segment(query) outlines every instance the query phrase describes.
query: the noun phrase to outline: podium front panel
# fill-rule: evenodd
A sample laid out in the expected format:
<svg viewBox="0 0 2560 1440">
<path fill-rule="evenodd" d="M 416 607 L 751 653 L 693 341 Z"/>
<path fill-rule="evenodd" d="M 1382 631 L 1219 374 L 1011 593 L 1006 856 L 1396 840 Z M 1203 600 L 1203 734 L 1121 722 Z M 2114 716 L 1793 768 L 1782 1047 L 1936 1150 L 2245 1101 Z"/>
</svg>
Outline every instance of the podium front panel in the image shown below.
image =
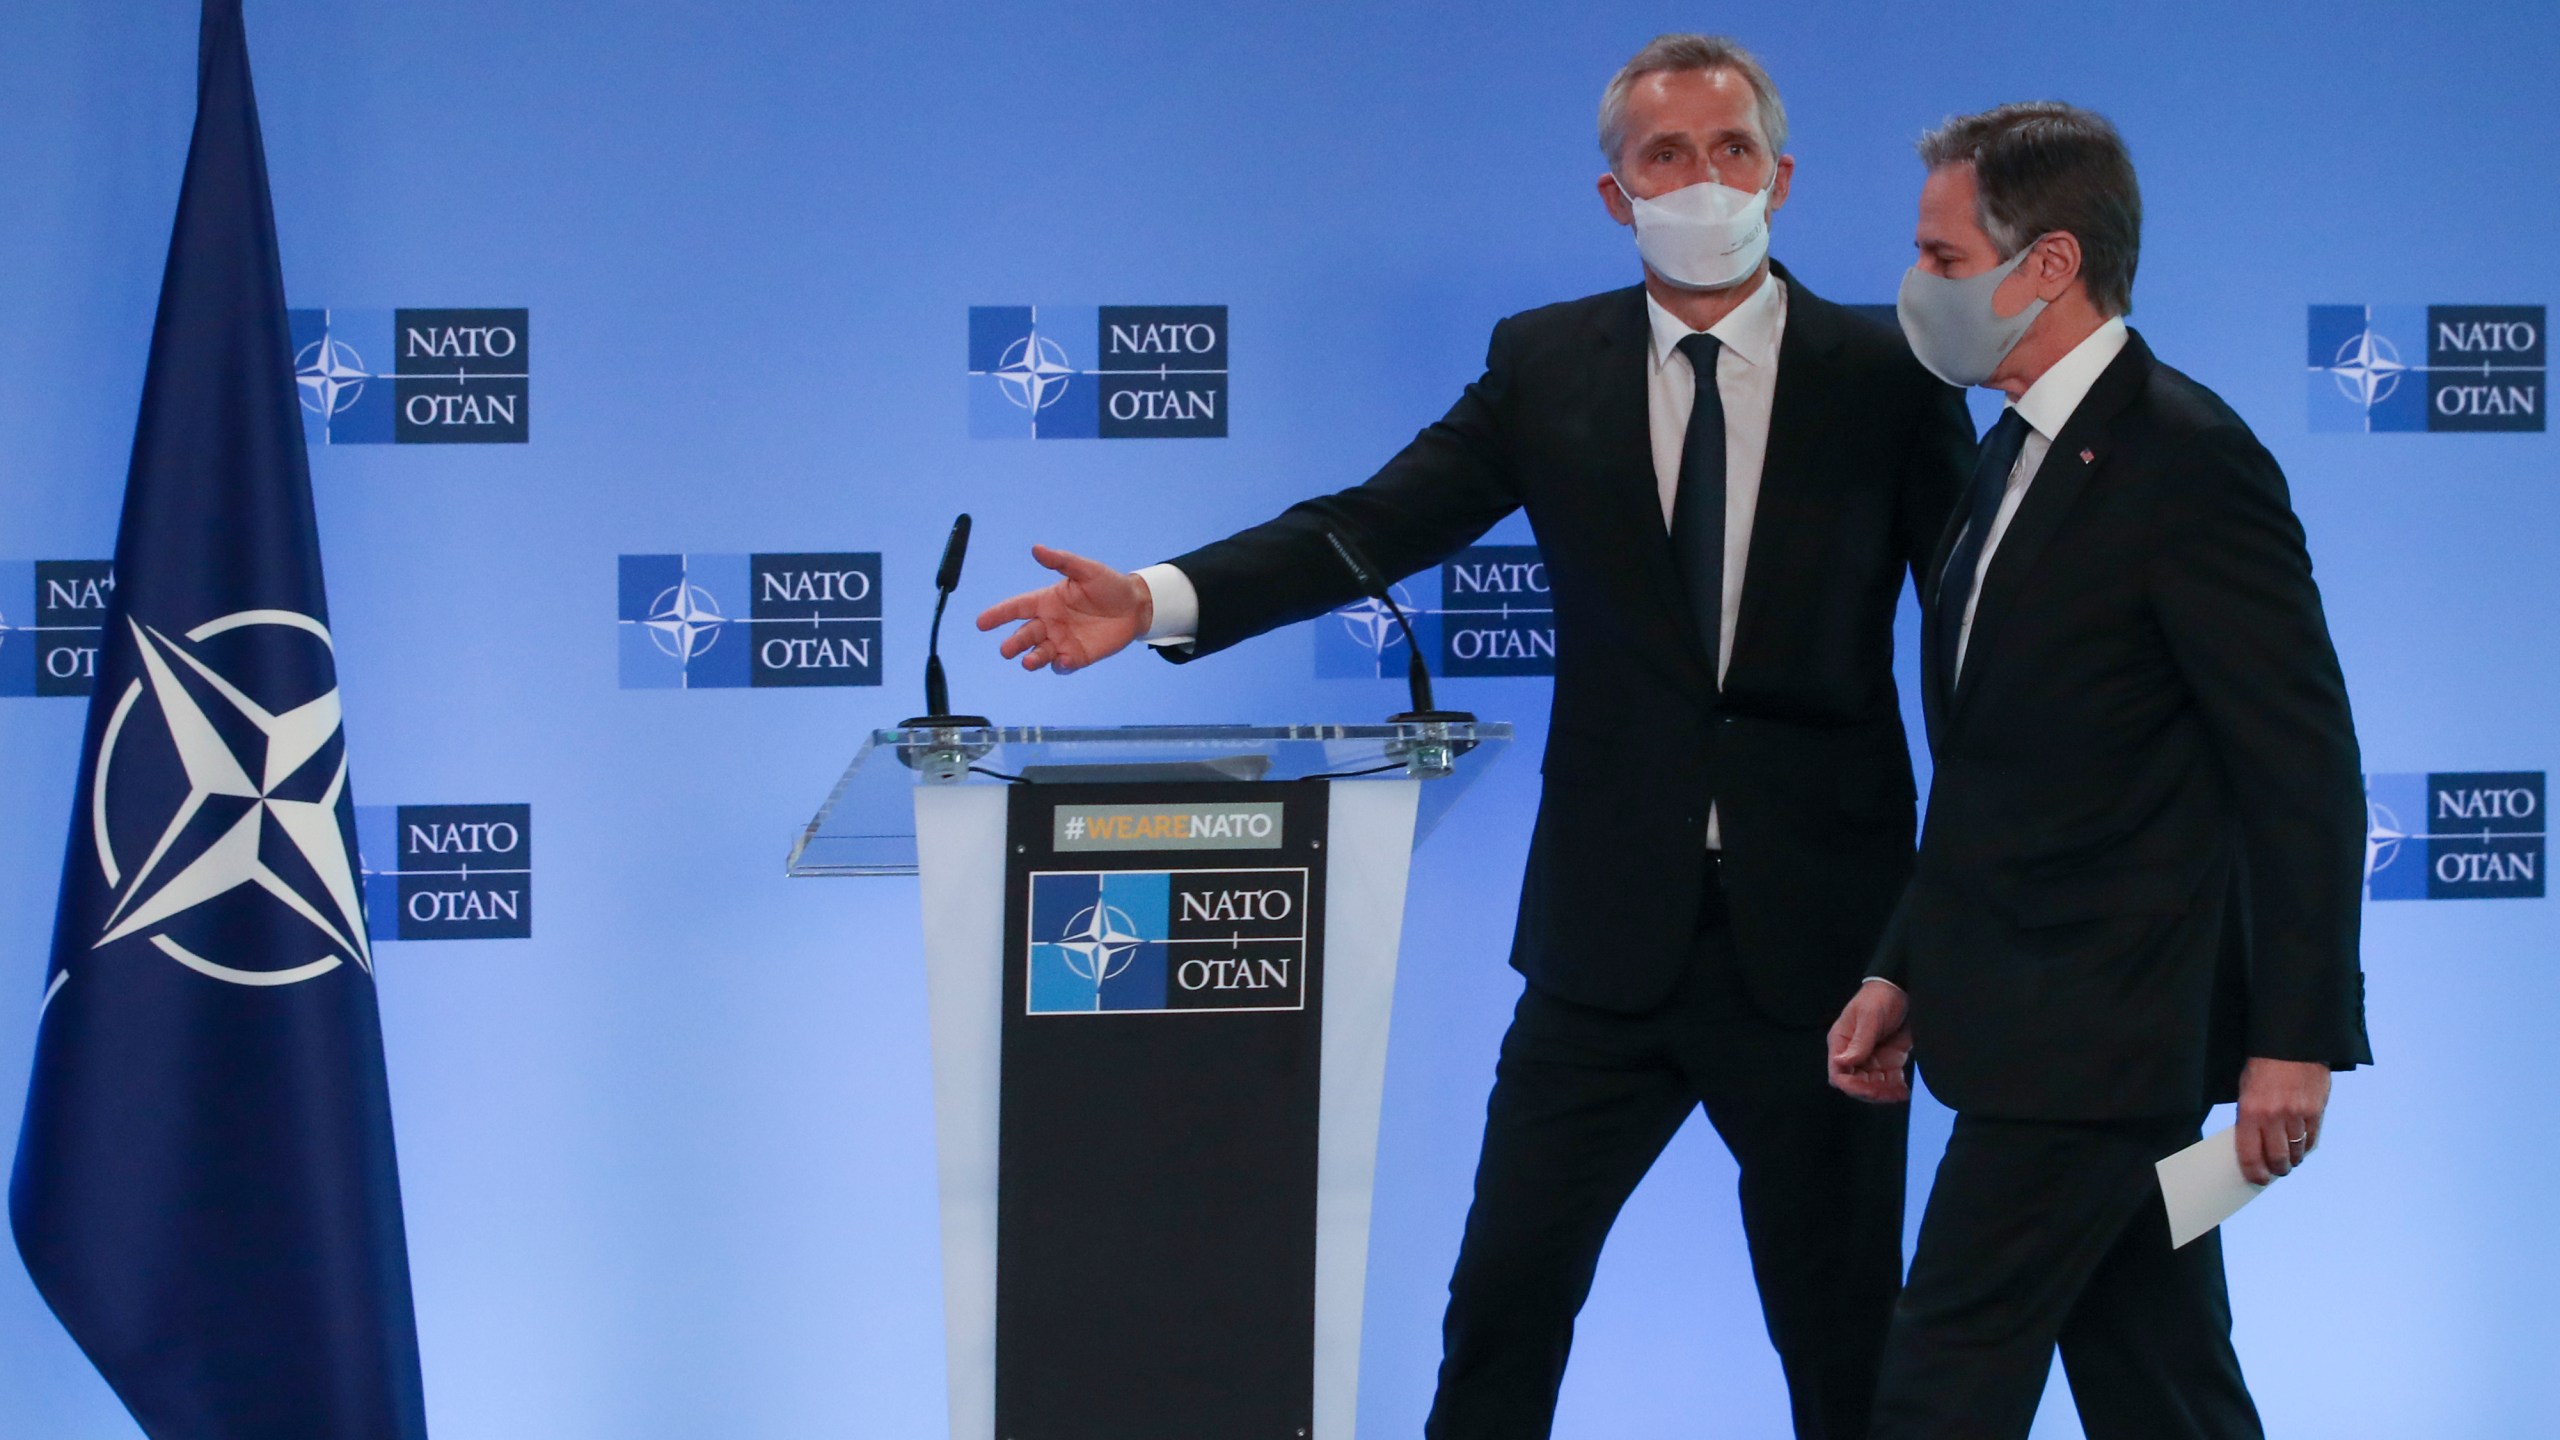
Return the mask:
<svg viewBox="0 0 2560 1440">
<path fill-rule="evenodd" d="M 1326 785 L 1233 783 L 1023 784 L 1010 792 L 999 1140 L 996 1429 L 1011 1440 L 1190 1440 L 1201 1435 L 1294 1437 L 1312 1429 L 1321 1029 L 1325 1006 Z"/>
<path fill-rule="evenodd" d="M 1144 1440 L 1151 1435 L 1264 1433 L 1349 1440 L 1356 1420 L 1361 1305 L 1387 1031 L 1419 781 L 1321 785 L 922 787 L 915 792 L 933 1026 L 952 1434 L 970 1440 Z M 1129 1076 L 1047 1080 L 1036 1097 L 1018 1095 L 1004 1065 L 1057 1062 L 1033 1021 L 1070 1051 L 1189 1028 L 1175 1046 L 1210 1044 L 1146 1085 Z M 1274 809 L 1283 841 L 1271 849 L 1059 850 L 1069 825 L 1146 844 L 1148 821 L 1179 796 L 1208 796 L 1221 820 L 1198 839 L 1214 846 Z M 1237 1107 L 1168 1104 L 1178 1123 L 1153 1135 L 1094 1131 L 1089 1109 L 1141 1109 L 1186 1069 L 1209 1075 L 1239 1060 L 1272 1091 Z M 1186 1283 L 1210 1287 L 1167 1353 L 1126 1359 Z M 1159 1168 L 1151 1194 L 1132 1197 L 1129 1174 L 1077 1176 L 1077 1145 L 1097 1145 Z M 1301 1027 L 1284 1043 L 1217 1055 L 1220 1025 L 1286 1030 Z M 1202 1271 L 1223 1257 L 1239 1272 L 1229 1294 Z M 1075 913 L 1042 915 L 1032 896 L 1037 882 Z M 1007 838 L 1008 817 L 1051 842 L 1036 856 L 1023 834 Z M 1082 1339 L 1044 1329 L 1083 1315 Z M 1237 1155 L 1238 1124 L 1266 1148 Z M 1080 1243 L 1058 1243 L 1043 1232 L 1076 1227 Z M 1133 1267 L 1144 1284 L 1115 1283 L 1115 1267 Z M 1183 1223 L 1185 1197 L 1209 1214 Z M 1112 1408 L 1134 1382 L 1137 1408 Z M 1004 1195 L 1030 1176 L 1045 1190 Z M 1221 888 L 1219 870 L 1254 882 Z"/>
</svg>

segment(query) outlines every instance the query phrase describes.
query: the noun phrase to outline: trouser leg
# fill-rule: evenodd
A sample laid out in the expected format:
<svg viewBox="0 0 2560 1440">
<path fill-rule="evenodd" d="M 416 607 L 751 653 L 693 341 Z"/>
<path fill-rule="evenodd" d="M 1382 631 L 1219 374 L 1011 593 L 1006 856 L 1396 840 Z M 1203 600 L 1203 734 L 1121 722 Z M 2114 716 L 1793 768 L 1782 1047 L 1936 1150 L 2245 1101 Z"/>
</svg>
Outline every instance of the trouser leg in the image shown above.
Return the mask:
<svg viewBox="0 0 2560 1440">
<path fill-rule="evenodd" d="M 1741 1213 L 1769 1334 L 1783 1364 L 1798 1440 L 1860 1440 L 1867 1434 L 1883 1347 L 1899 1287 L 1908 1106 L 1871 1106 L 1842 1095 L 1828 1084 L 1825 1034 L 1744 1014 L 1701 1027 L 1687 1051 L 1708 1113 L 1739 1164 Z"/>
<path fill-rule="evenodd" d="M 2152 1162 L 2194 1131 L 2194 1121 L 2090 1124 L 1996 1120 L 1960 1115 L 1936 1176 L 1911 1269 L 1894 1314 L 1878 1394 L 1873 1440 L 2022 1440 L 2028 1433 L 2050 1372 L 2055 1347 L 2086 1291 L 2147 1203 L 2158 1204 Z"/>
<path fill-rule="evenodd" d="M 1651 1020 L 1569 1006 L 1531 989 L 1524 994 L 1502 1047 L 1464 1239 L 1450 1287 L 1438 1392 L 1424 1433 L 1432 1440 L 1537 1440 L 1548 1435 L 1576 1316 L 1587 1296 L 1602 1244 L 1624 1201 L 1696 1103 L 1684 1079 L 1654 1044 Z"/>
<path fill-rule="evenodd" d="M 2165 1207 L 2154 1186 L 2153 1194 L 2090 1280 L 2059 1335 L 2061 1355 L 2087 1440 L 2262 1440 L 2263 1431 L 2231 1342 L 2231 1317 L 2217 1229 L 2178 1249 L 2171 1249 Z"/>
</svg>

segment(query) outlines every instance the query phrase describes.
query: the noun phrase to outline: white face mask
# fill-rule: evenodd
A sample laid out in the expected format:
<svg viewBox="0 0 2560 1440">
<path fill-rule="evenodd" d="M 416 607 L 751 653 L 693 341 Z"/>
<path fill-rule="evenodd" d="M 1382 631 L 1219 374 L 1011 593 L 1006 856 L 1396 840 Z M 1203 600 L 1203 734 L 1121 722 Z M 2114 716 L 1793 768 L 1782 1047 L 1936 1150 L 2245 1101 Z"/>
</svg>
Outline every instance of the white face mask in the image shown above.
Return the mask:
<svg viewBox="0 0 2560 1440">
<path fill-rule="evenodd" d="M 1667 282 L 1686 289 L 1711 290 L 1729 287 L 1754 273 L 1768 251 L 1767 210 L 1777 174 L 1773 166 L 1769 185 L 1758 192 L 1743 192 L 1712 181 L 1695 183 L 1653 199 L 1638 198 L 1621 179 L 1618 186 L 1631 207 L 1639 252 L 1647 265 Z"/>
<path fill-rule="evenodd" d="M 1903 279 L 1897 302 L 1897 317 L 1917 360 L 1949 385 L 1968 388 L 1985 382 L 2046 306 L 2041 298 L 2032 300 L 2014 316 L 2002 317 L 1994 310 L 1993 292 L 2032 253 L 2032 243 L 2007 262 L 1975 276 L 1957 279 L 1931 274 L 1914 265 Z"/>
</svg>

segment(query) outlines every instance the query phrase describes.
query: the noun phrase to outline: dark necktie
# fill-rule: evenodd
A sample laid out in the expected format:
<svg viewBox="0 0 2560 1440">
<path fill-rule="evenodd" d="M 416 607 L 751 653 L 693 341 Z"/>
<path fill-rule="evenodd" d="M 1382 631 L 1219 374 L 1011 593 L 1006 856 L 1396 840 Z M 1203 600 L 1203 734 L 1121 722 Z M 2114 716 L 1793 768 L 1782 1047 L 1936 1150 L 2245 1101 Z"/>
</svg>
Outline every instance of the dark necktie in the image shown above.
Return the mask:
<svg viewBox="0 0 2560 1440">
<path fill-rule="evenodd" d="M 1685 336 L 1676 347 L 1690 360 L 1695 378 L 1695 399 L 1683 442 L 1669 535 L 1707 662 L 1711 688 L 1718 685 L 1726 511 L 1726 454 L 1724 412 L 1715 377 L 1720 340 L 1703 332 Z"/>
<path fill-rule="evenodd" d="M 1982 442 L 1967 499 L 1967 523 L 1941 576 L 1936 614 L 1939 648 L 1947 678 L 1947 692 L 1952 694 L 1959 675 L 1958 652 L 1967 608 L 1975 591 L 1979 563 L 2029 428 L 2017 410 L 2009 407 Z"/>
</svg>

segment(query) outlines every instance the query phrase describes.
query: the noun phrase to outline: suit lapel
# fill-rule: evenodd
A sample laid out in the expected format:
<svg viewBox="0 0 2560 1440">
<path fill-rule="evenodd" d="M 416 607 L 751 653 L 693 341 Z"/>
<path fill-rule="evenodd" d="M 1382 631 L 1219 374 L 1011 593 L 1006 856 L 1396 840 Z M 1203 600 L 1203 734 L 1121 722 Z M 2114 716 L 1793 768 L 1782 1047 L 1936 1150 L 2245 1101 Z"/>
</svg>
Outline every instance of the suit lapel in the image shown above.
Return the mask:
<svg viewBox="0 0 2560 1440">
<path fill-rule="evenodd" d="M 1807 514 L 1807 475 L 1813 473 L 1833 432 L 1839 387 L 1831 358 L 1841 342 L 1841 317 L 1833 306 L 1808 292 L 1773 261 L 1772 282 L 1787 286 L 1788 308 L 1776 359 L 1777 370 L 1750 539 L 1747 546 L 1733 654 L 1727 666 L 1728 683 L 1744 663 L 1758 658 L 1763 647 L 1758 643 L 1773 604 L 1787 610 L 1787 596 L 1770 599 L 1772 592 L 1807 578 L 1790 574 L 1778 559 L 1789 554 L 1790 539 L 1805 525 L 1821 523 L 1821 517 Z"/>
<path fill-rule="evenodd" d="M 1592 372 L 1594 476 L 1608 519 L 1604 532 L 1629 536 L 1638 585 L 1667 648 L 1687 658 L 1684 668 L 1700 686 L 1710 688 L 1704 649 L 1688 616 L 1686 592 L 1663 519 L 1651 444 L 1650 395 L 1651 331 L 1643 288 L 1624 291 L 1624 302 L 1607 308 L 1595 329 L 1599 343 Z"/>
<path fill-rule="evenodd" d="M 2138 395 L 2155 363 L 2139 336 L 2129 335 L 2125 346 L 2098 379 L 2060 431 L 2039 466 L 2007 530 L 2002 535 L 1984 576 L 1965 653 L 1965 664 L 1952 699 L 1955 715 L 1980 688 L 1983 670 L 1998 661 L 1999 639 L 2039 556 L 2059 532 L 2080 495 L 2109 459 L 2108 431 L 2114 419 Z"/>
</svg>

